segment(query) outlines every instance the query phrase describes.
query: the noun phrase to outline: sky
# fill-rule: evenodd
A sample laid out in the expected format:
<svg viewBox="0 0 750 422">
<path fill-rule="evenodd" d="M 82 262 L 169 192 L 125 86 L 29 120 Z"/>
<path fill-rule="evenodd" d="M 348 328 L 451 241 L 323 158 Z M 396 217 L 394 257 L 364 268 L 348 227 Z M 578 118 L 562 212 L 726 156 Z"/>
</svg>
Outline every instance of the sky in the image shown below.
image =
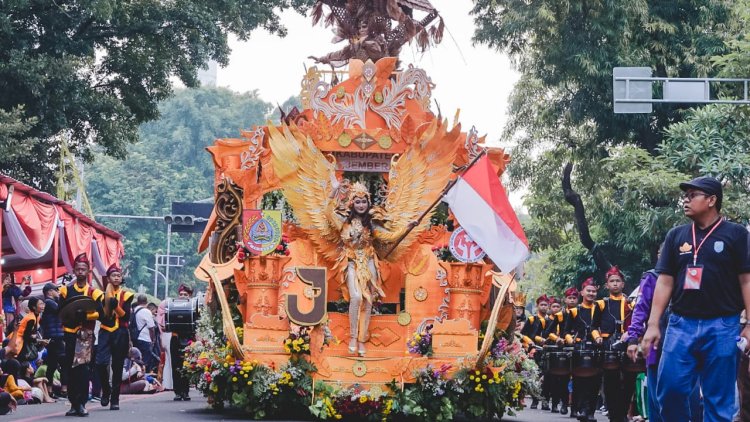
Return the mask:
<svg viewBox="0 0 750 422">
<path fill-rule="evenodd" d="M 503 54 L 483 46 L 473 46 L 471 40 L 474 30 L 473 18 L 469 15 L 472 5 L 472 0 L 431 0 L 445 21 L 447 29 L 442 43 L 423 53 L 419 53 L 414 46 L 407 45 L 402 49 L 401 59 L 405 66 L 412 64 L 425 70 L 436 85 L 433 96 L 440 106 L 443 115 L 451 119 L 457 109 L 461 110 L 461 121 L 466 131 L 475 125 L 480 135 L 487 134 L 487 143 L 504 145 L 499 138 L 506 120 L 507 99 L 518 76 L 511 68 L 509 59 Z M 332 33 L 330 28 L 325 28 L 320 24 L 313 28 L 311 18 L 289 11 L 282 13 L 282 22 L 288 30 L 288 35 L 282 39 L 263 30 L 255 30 L 249 40 L 244 42 L 234 39 L 230 41 L 232 52 L 229 65 L 218 70 L 217 85 L 229 88 L 238 92 L 257 90 L 264 101 L 281 104 L 291 96 L 299 94 L 304 65 L 313 66 L 314 62 L 307 56 L 321 56 L 341 48 L 343 43 L 335 45 L 331 43 Z"/>
</svg>

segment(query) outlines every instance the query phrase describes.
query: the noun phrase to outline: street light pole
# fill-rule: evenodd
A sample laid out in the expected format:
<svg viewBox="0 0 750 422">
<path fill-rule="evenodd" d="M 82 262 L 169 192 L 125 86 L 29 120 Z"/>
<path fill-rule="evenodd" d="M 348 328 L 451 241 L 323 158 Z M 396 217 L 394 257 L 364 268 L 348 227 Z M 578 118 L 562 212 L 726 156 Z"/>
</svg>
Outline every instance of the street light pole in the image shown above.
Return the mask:
<svg viewBox="0 0 750 422">
<path fill-rule="evenodd" d="M 167 257 L 167 264 L 165 274 L 166 272 L 165 279 L 165 300 L 168 296 L 169 280 L 171 261 L 170 263 L 171 257 L 170 251 L 171 233 L 171 224 L 167 224 L 167 249 L 166 253 Z"/>
<path fill-rule="evenodd" d="M 158 254 L 155 254 L 155 265 L 154 270 L 155 268 L 154 275 L 154 286 L 153 295 L 158 298 L 158 270 L 159 266 L 158 265 Z"/>
</svg>

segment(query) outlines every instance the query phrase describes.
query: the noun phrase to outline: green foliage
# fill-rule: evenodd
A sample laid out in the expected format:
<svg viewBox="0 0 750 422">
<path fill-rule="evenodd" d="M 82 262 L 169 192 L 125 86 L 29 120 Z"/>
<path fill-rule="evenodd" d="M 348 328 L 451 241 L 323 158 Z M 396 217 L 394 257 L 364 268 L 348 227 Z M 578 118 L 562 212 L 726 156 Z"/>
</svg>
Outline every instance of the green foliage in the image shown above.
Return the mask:
<svg viewBox="0 0 750 422">
<path fill-rule="evenodd" d="M 86 169 L 87 191 L 95 213 L 161 216 L 170 213 L 172 201 L 196 201 L 210 199 L 213 194 L 214 169 L 210 156 L 205 150 L 216 138 L 237 137 L 240 129 L 249 129 L 255 124 L 263 124 L 272 107 L 258 98 L 257 93 L 237 94 L 222 88 L 179 89 L 175 96 L 160 105 L 161 119 L 143 125 L 139 130 L 142 141 L 128 147 L 129 159 L 122 161 L 100 154 L 94 164 Z M 126 254 L 123 264 L 128 272 L 127 281 L 133 286 L 143 284 L 152 290 L 154 275 L 147 267 L 154 268 L 154 254 L 166 254 L 166 225 L 160 220 L 123 220 L 101 219 L 104 223 L 123 234 Z M 171 268 L 170 273 L 170 286 L 173 291 L 180 282 L 193 282 L 192 269 L 199 264 L 200 258 L 195 251 L 200 234 L 172 234 L 170 254 L 186 256 L 186 263 L 183 269 Z M 160 276 L 160 287 L 164 283 Z"/>
<path fill-rule="evenodd" d="M 725 41 L 726 34 L 738 34 L 742 30 L 731 22 L 738 11 L 731 2 L 711 0 L 577 2 L 566 0 L 544 0 L 529 2 L 510 0 L 476 0 L 473 12 L 477 27 L 474 40 L 509 54 L 521 76 L 510 98 L 509 118 L 504 137 L 516 143 L 511 152 L 513 161 L 508 171 L 511 187 L 528 189 L 525 201 L 531 220 L 525 224 L 531 248 L 549 254 L 543 276 L 561 289 L 592 275 L 603 276 L 590 259 L 591 253 L 581 247 L 571 206 L 565 202 L 561 186 L 562 170 L 566 163 L 574 163 L 572 186 L 581 196 L 593 239 L 611 261 L 623 269 L 631 287 L 636 284 L 641 273 L 650 267 L 658 245 L 669 227 L 682 219 L 677 203 L 677 184 L 694 173 L 673 166 L 658 155 L 668 126 L 684 118 L 679 107 L 658 104 L 652 114 L 614 114 L 612 107 L 612 68 L 620 66 L 649 66 L 656 76 L 690 77 L 715 75 L 711 58 L 732 51 Z"/>
<path fill-rule="evenodd" d="M 31 128 L 36 122 L 35 118 L 25 118 L 24 115 L 23 105 L 6 111 L 0 108 L 0 152 L 0 168 L 4 172 L 14 176 L 22 180 L 29 180 L 30 175 L 22 165 L 20 164 L 24 158 L 31 154 L 33 146 L 38 140 L 27 137 Z"/>
<path fill-rule="evenodd" d="M 78 0 L 61 2 L 52 0 L 0 2 L 0 92 L 0 111 L 22 110 L 21 120 L 31 124 L 9 139 L 31 141 L 32 152 L 19 157 L 14 166 L 0 165 L 0 170 L 51 192 L 59 154 L 57 136 L 65 133 L 71 136 L 70 147 L 74 154 L 88 161 L 93 159 L 96 151 L 117 158 L 125 158 L 129 145 L 137 140 L 139 124 L 158 118 L 158 103 L 168 98 L 173 92 L 171 77 L 177 77 L 187 87 L 198 86 L 197 71 L 212 59 L 225 66 L 229 58 L 228 37 L 230 33 L 243 40 L 248 38 L 252 30 L 261 27 L 282 36 L 286 32 L 279 20 L 279 12 L 292 7 L 302 12 L 311 1 L 307 0 L 275 0 L 206 2 L 199 0 L 160 1 Z"/>
</svg>

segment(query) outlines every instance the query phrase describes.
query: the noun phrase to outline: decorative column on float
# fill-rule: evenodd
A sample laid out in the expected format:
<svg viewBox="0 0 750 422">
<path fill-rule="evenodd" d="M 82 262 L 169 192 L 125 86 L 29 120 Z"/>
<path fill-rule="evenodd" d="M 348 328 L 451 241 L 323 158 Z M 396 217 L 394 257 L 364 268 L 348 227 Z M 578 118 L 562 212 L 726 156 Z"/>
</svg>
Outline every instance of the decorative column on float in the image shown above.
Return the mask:
<svg viewBox="0 0 750 422">
<path fill-rule="evenodd" d="M 265 316 L 278 315 L 278 306 L 279 288 L 284 268 L 291 260 L 290 256 L 270 255 L 264 256 L 250 256 L 244 262 L 244 270 L 235 270 L 235 282 L 241 298 L 241 309 L 245 321 L 249 321 L 250 317 L 255 314 L 261 314 Z"/>
<path fill-rule="evenodd" d="M 482 299 L 485 288 L 485 283 L 489 282 L 486 274 L 492 269 L 492 265 L 481 263 L 472 263 L 450 262 L 440 261 L 439 264 L 447 273 L 448 290 L 450 292 L 449 307 L 449 319 L 467 319 L 471 324 L 471 328 L 476 329 L 480 329 L 480 316 L 482 303 Z"/>
</svg>

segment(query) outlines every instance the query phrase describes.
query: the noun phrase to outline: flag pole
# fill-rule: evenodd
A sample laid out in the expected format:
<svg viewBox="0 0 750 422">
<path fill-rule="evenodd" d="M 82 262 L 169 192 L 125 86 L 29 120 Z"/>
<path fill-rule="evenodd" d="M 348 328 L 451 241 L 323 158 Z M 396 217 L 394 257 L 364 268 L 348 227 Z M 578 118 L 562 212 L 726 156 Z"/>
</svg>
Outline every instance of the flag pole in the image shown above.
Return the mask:
<svg viewBox="0 0 750 422">
<path fill-rule="evenodd" d="M 412 223 L 417 223 L 411 225 L 393 244 L 384 256 L 386 259 L 408 235 L 412 230 L 420 224 L 424 217 L 428 215 L 432 210 L 443 198 L 458 181 L 460 177 L 464 174 L 483 156 L 487 153 L 487 149 L 483 148 L 469 163 L 461 172 L 457 177 L 452 180 L 447 184 L 438 198 Z"/>
</svg>

